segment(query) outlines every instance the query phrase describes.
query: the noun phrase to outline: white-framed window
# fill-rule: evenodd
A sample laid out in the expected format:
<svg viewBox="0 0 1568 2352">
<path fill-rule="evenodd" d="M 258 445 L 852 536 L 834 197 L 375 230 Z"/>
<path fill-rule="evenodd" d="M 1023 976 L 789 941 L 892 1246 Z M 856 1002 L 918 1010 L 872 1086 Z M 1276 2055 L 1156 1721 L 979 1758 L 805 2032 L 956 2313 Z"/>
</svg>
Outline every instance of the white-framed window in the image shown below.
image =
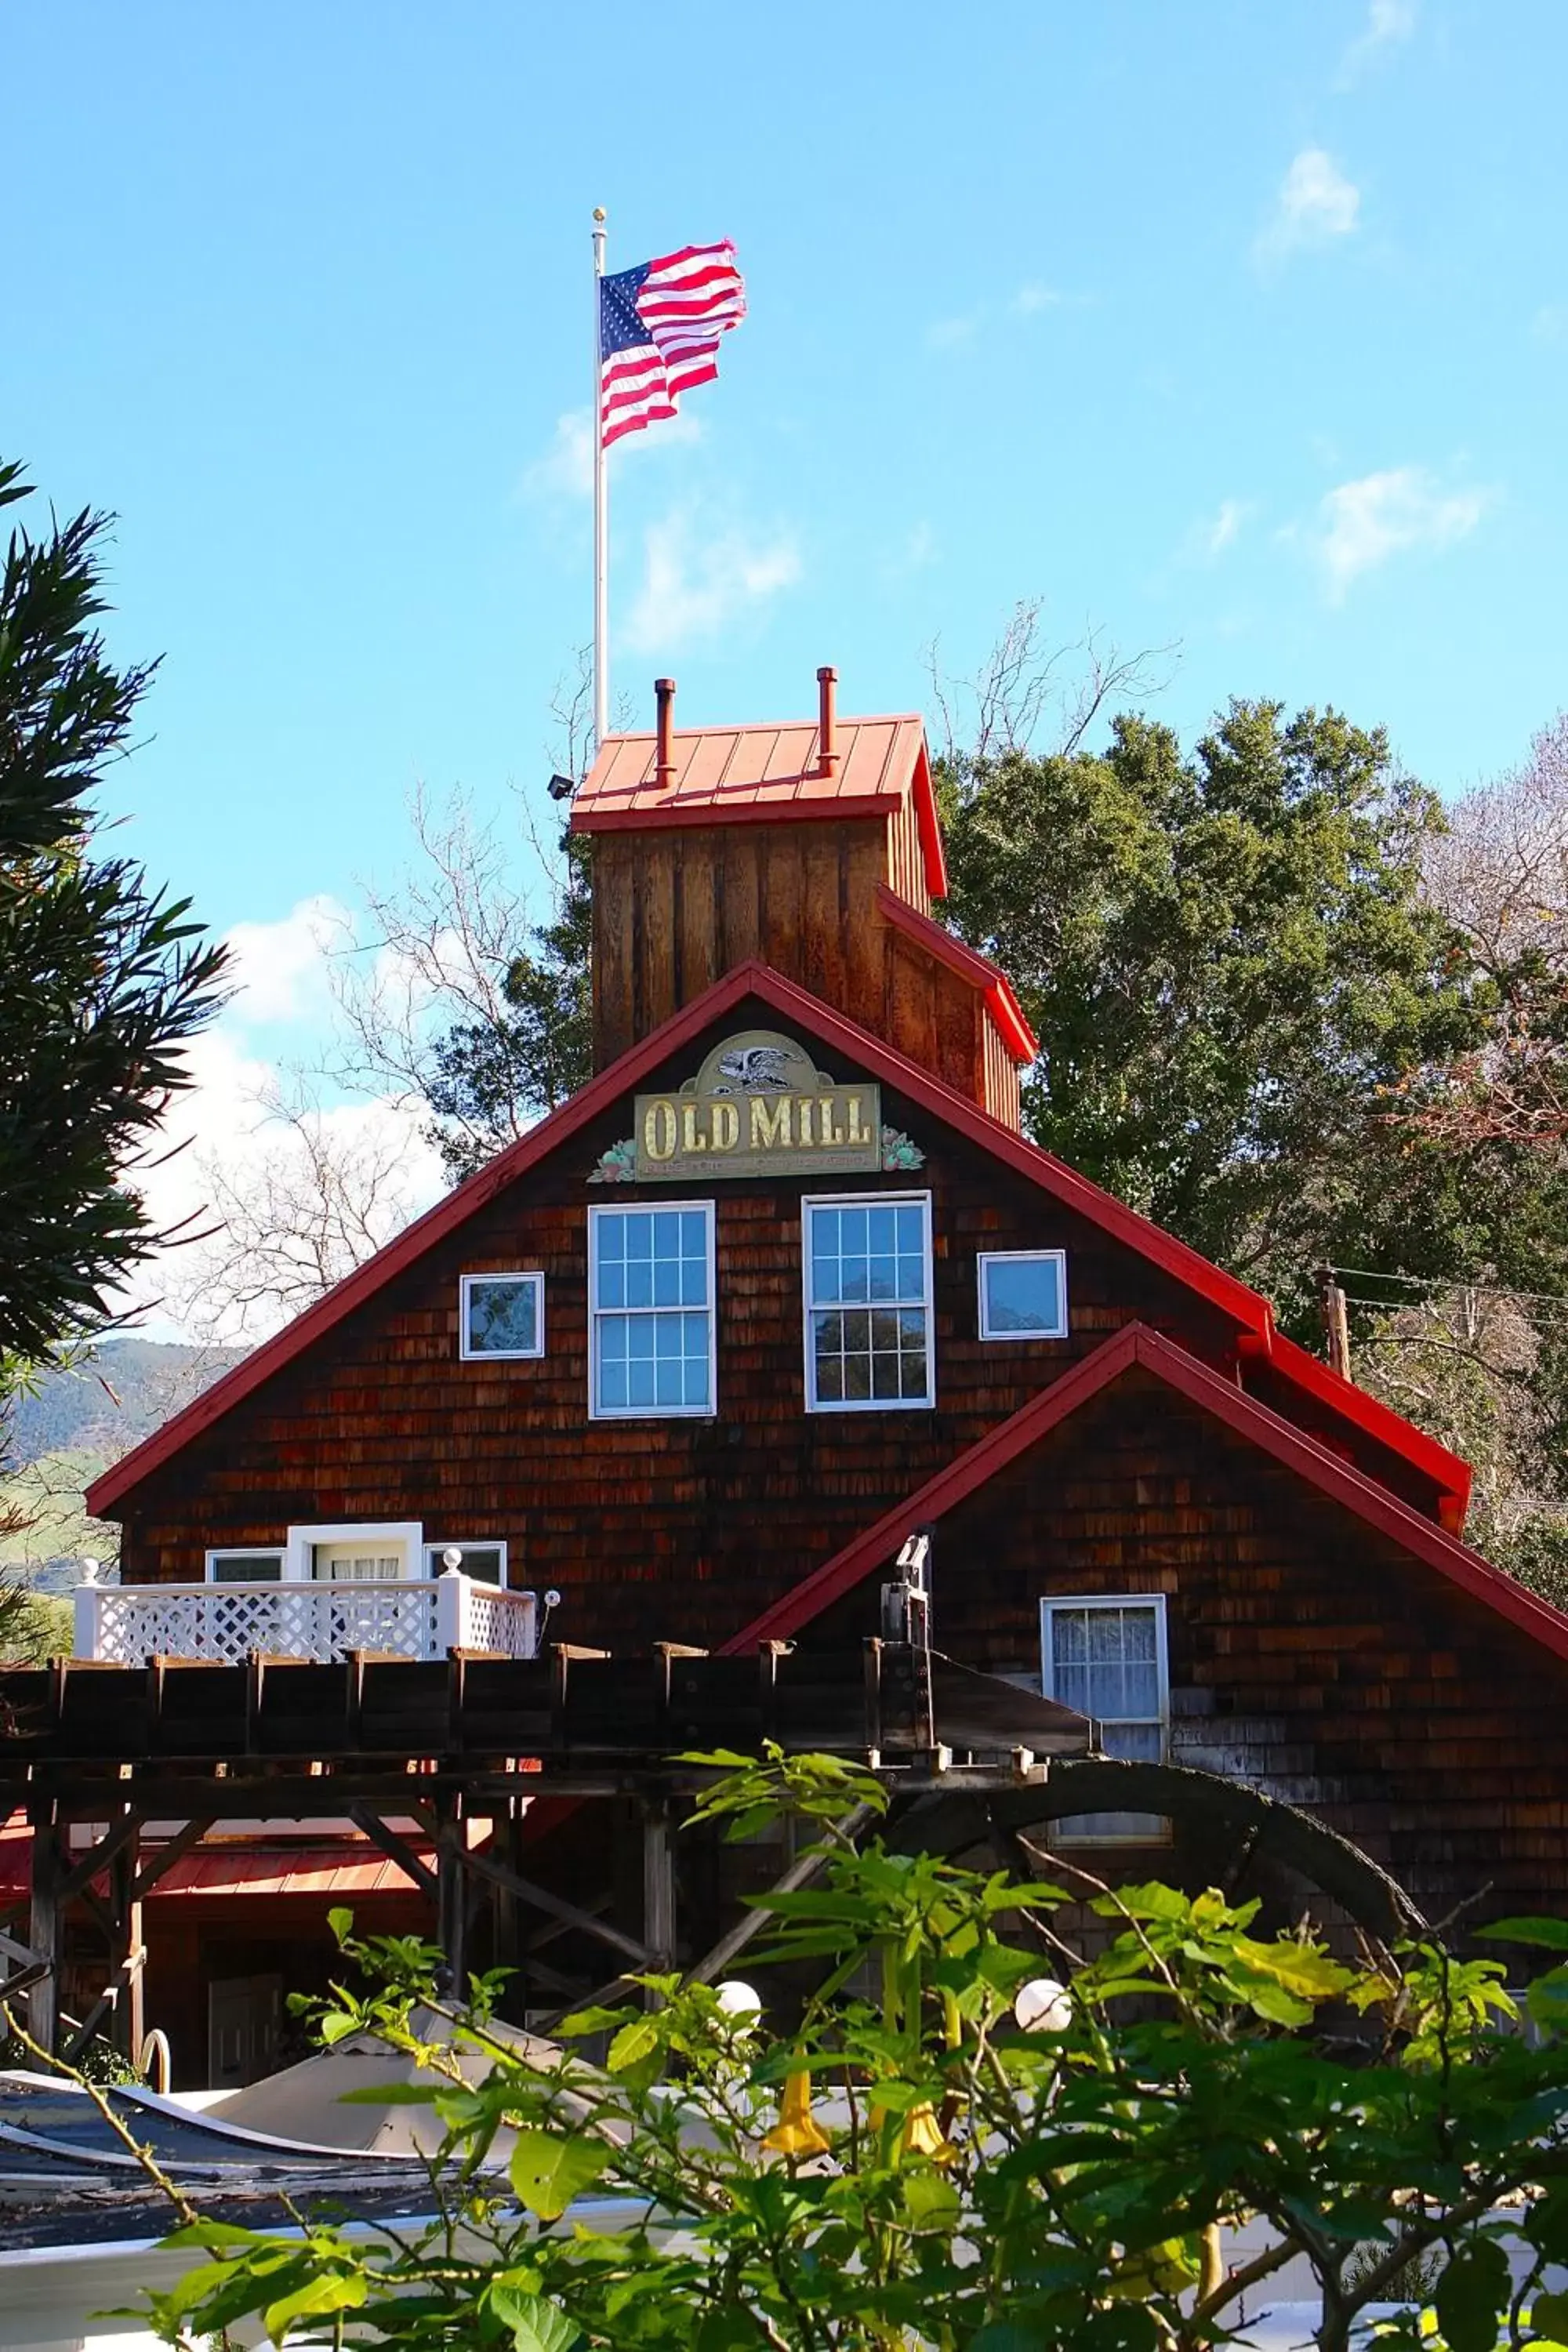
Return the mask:
<svg viewBox="0 0 1568 2352">
<path fill-rule="evenodd" d="M 231 1547 L 206 1550 L 205 1566 L 205 1580 L 215 1583 L 258 1583 L 281 1580 L 284 1573 L 285 1552 L 279 1547 Z"/>
<path fill-rule="evenodd" d="M 1162 1593 L 1048 1598 L 1041 1601 L 1042 1685 L 1044 1695 L 1099 1721 L 1105 1754 L 1130 1760 L 1163 1762 L 1167 1750 L 1169 1725 L 1169 1674 L 1164 1597 Z M 1055 1822 L 1051 1842 L 1061 1844 L 1160 1843 L 1169 1842 L 1169 1822 L 1157 1815 L 1114 1812 L 1068 1817 Z"/>
<path fill-rule="evenodd" d="M 459 1278 L 459 1355 L 463 1360 L 517 1360 L 542 1358 L 544 1352 L 544 1278 L 542 1271 L 463 1274 Z"/>
<path fill-rule="evenodd" d="M 985 1341 L 1067 1338 L 1068 1334 L 1065 1250 L 982 1253 L 978 1255 L 979 1337 Z"/>
<path fill-rule="evenodd" d="M 396 1581 L 421 1576 L 424 1566 L 423 1526 L 420 1522 L 388 1523 L 324 1523 L 289 1527 L 282 1572 L 286 1580 L 318 1581 Z"/>
<path fill-rule="evenodd" d="M 460 1556 L 460 1572 L 478 1582 L 502 1587 L 507 1585 L 508 1547 L 505 1539 L 426 1543 L 425 1549 L 425 1574 L 438 1578 L 447 1568 L 446 1553 L 456 1550 Z"/>
<path fill-rule="evenodd" d="M 656 1207 L 589 1207 L 590 1418 L 711 1415 L 716 1409 L 715 1209 L 712 1202 L 681 1202 Z"/>
<path fill-rule="evenodd" d="M 810 1412 L 930 1408 L 935 1401 L 930 1192 L 807 1197 L 803 1202 L 805 1398 Z"/>
</svg>

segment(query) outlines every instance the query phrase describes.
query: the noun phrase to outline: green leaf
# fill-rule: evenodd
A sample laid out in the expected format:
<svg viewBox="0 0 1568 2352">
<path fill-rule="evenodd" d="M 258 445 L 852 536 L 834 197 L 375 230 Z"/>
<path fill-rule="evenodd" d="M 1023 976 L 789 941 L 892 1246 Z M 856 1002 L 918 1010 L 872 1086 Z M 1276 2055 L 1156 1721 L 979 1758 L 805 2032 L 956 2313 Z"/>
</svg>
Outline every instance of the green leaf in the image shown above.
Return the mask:
<svg viewBox="0 0 1568 2352">
<path fill-rule="evenodd" d="M 268 2335 L 281 2344 L 293 2322 L 300 2318 L 318 2317 L 363 2305 L 367 2298 L 368 2282 L 361 2273 L 321 2273 L 268 2307 L 263 2317 Z"/>
<path fill-rule="evenodd" d="M 334 1937 L 341 1947 L 353 1932 L 353 1911 L 345 1907 L 336 1906 L 329 1909 L 327 1916 L 328 1925 Z"/>
<path fill-rule="evenodd" d="M 616 2033 L 608 2051 L 606 2063 L 610 2074 L 618 2075 L 629 2072 L 653 2054 L 660 2044 L 661 2032 L 658 2019 L 651 2014 L 632 2019 Z"/>
<path fill-rule="evenodd" d="M 911 2230 L 918 2234 L 942 2233 L 957 2228 L 963 2210 L 961 2196 L 953 2183 L 936 2171 L 919 2171 L 905 2175 L 902 2184 L 904 2203 Z"/>
<path fill-rule="evenodd" d="M 581 2341 L 581 2331 L 576 2323 L 554 2305 L 535 2294 L 519 2293 L 495 2282 L 487 2290 L 486 2299 L 492 2315 L 511 2331 L 517 2352 L 567 2352 Z"/>
<path fill-rule="evenodd" d="M 1526 1991 L 1526 2006 L 1532 2021 L 1545 2032 L 1555 2033 L 1568 2032 L 1568 1963 L 1547 1972 L 1531 1982 Z"/>
<path fill-rule="evenodd" d="M 1526 2316 L 1534 2336 L 1539 2339 L 1568 2341 L 1568 2292 L 1538 2293 Z"/>
<path fill-rule="evenodd" d="M 1437 2283 L 1434 2298 L 1439 2323 L 1452 2352 L 1495 2352 L 1500 2313 L 1506 2305 L 1510 2292 L 1510 2273 L 1506 2255 L 1494 2241 L 1483 2238 L 1467 2242 L 1448 2263 Z"/>
<path fill-rule="evenodd" d="M 1521 1916 L 1503 1919 L 1475 1930 L 1478 1937 L 1540 1947 L 1556 1950 L 1568 1951 L 1568 1921 L 1548 1916 Z"/>
<path fill-rule="evenodd" d="M 610 2162 L 613 2151 L 601 2142 L 580 2136 L 558 2136 L 532 2128 L 520 2130 L 509 2166 L 512 2186 L 524 2207 L 544 2221 L 557 2221 L 574 2199 L 601 2175 Z"/>
</svg>

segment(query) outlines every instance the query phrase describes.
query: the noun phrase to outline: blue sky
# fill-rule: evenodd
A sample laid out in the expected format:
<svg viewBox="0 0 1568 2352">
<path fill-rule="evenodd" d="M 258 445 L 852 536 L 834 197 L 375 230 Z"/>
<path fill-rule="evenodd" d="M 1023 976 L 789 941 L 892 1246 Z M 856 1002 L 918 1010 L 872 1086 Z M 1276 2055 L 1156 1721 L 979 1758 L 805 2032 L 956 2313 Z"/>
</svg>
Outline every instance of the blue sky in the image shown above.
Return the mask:
<svg viewBox="0 0 1568 2352">
<path fill-rule="evenodd" d="M 646 724 L 654 674 L 673 671 L 688 722 L 807 712 L 816 662 L 835 661 L 847 709 L 920 706 L 927 641 L 971 667 L 1020 595 L 1043 595 L 1053 635 L 1100 625 L 1124 648 L 1177 642 L 1180 666 L 1155 707 L 1187 734 L 1232 692 L 1327 702 L 1388 727 L 1407 764 L 1446 792 L 1509 763 L 1564 699 L 1562 551 L 1568 530 L 1563 377 L 1568 360 L 1567 12 L 1557 0 L 1047 0 L 746 9 L 274 1 L 261 5 L 12 4 L 0 8 L 0 100 L 11 192 L 1 444 L 58 503 L 117 509 L 115 647 L 164 655 L 142 748 L 112 782 L 122 840 L 219 927 L 279 925 L 314 895 L 353 905 L 360 877 L 400 862 L 410 788 L 461 782 L 496 810 L 548 774 L 550 689 L 589 630 L 589 520 L 573 450 L 589 394 L 589 209 L 609 207 L 611 268 L 728 234 L 747 274 L 752 312 L 680 424 L 625 443 L 613 460 L 615 677 Z M 249 1042 L 278 1050 L 258 999 Z"/>
</svg>

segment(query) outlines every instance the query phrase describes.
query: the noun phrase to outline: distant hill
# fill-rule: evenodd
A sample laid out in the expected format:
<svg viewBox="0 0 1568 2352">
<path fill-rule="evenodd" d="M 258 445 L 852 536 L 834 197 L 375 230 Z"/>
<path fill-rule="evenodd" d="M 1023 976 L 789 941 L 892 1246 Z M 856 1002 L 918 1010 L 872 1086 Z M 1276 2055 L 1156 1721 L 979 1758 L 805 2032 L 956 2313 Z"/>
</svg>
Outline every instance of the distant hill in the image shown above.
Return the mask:
<svg viewBox="0 0 1568 2352">
<path fill-rule="evenodd" d="M 243 1357 L 245 1349 L 196 1347 L 127 1336 L 106 1339 L 89 1360 L 74 1370 L 46 1374 L 35 1397 L 22 1398 L 15 1412 L 0 1455 L 8 1469 L 64 1450 L 88 1450 L 111 1461 L 139 1443 Z"/>
<path fill-rule="evenodd" d="M 122 1336 L 104 1341 L 90 1359 L 70 1370 L 46 1374 L 36 1396 L 21 1399 L 5 1426 L 0 1426 L 0 1521 L 14 1511 L 30 1523 L 0 1538 L 0 1564 L 18 1570 L 41 1590 L 61 1590 L 77 1581 L 77 1562 L 83 1554 L 111 1560 L 118 1531 L 86 1517 L 83 1490 L 100 1472 L 145 1438 L 244 1356 L 244 1349 L 203 1348 Z"/>
</svg>

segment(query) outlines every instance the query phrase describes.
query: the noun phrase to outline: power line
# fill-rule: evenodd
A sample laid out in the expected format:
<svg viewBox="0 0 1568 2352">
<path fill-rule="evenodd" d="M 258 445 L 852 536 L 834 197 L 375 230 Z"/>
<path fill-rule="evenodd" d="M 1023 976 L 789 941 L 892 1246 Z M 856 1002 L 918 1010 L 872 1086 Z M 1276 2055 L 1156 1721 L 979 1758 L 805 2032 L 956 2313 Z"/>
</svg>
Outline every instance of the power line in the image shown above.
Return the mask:
<svg viewBox="0 0 1568 2352">
<path fill-rule="evenodd" d="M 1384 1273 L 1381 1270 L 1334 1265 L 1331 1270 L 1335 1274 L 1373 1280 L 1384 1284 L 1429 1291 L 1473 1290 L 1488 1296 L 1506 1297 L 1568 1307 L 1568 1296 L 1538 1292 L 1479 1282 L 1465 1276 L 1430 1277 L 1411 1277 Z M 1358 1303 L 1384 1304 L 1388 1302 L 1358 1297 Z"/>
</svg>

